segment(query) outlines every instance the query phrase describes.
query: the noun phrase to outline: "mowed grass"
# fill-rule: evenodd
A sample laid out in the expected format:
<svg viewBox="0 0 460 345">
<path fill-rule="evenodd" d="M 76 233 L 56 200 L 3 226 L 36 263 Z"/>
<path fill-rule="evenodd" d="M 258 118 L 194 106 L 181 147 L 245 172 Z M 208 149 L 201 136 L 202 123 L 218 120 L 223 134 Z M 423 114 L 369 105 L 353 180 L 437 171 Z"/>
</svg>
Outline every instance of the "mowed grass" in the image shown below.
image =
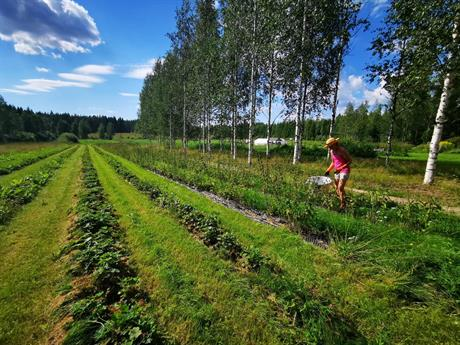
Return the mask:
<svg viewBox="0 0 460 345">
<path fill-rule="evenodd" d="M 318 249 L 304 242 L 299 236 L 289 233 L 287 229 L 273 227 L 255 223 L 238 213 L 216 204 L 196 193 L 156 175 L 123 158 L 113 155 L 117 159 L 127 168 L 143 180 L 152 182 L 163 190 L 173 194 L 182 201 L 190 204 L 202 211 L 217 215 L 223 225 L 237 235 L 239 240 L 246 245 L 252 244 L 262 249 L 263 253 L 274 259 L 294 277 L 304 279 L 306 288 L 312 291 L 318 299 L 329 301 L 337 311 L 353 322 L 361 334 L 365 335 L 370 342 L 380 343 L 423 344 L 433 343 L 454 344 L 460 332 L 460 323 L 458 318 L 456 302 L 443 296 L 425 286 L 419 290 L 433 294 L 431 301 L 421 303 L 408 301 L 401 294 L 408 283 L 408 277 L 411 273 L 398 268 L 398 261 L 390 259 L 392 254 L 399 256 L 405 251 L 406 243 L 399 243 L 401 235 L 392 242 L 382 242 L 382 248 L 369 250 L 366 242 L 349 247 L 359 249 L 360 260 L 346 258 L 340 255 L 347 243 L 339 243 L 333 245 L 327 250 Z M 327 211 L 321 211 L 321 217 L 326 219 L 343 233 L 354 233 L 357 226 L 362 231 L 375 231 L 375 240 L 379 240 L 378 232 L 384 234 L 393 230 L 384 226 L 374 226 L 368 222 L 362 222 Z M 415 253 L 407 242 L 407 256 L 401 259 L 405 265 L 413 259 L 411 255 L 420 255 L 416 249 Z M 422 245 L 433 251 L 428 237 L 423 243 L 414 243 L 415 247 Z M 435 248 L 437 242 L 442 243 L 438 238 L 433 237 Z M 395 234 L 403 234 L 400 230 L 395 230 Z M 373 261 L 366 261 L 373 256 Z"/>
<path fill-rule="evenodd" d="M 168 212 L 157 207 L 145 196 L 119 178 L 101 156 L 91 149 L 91 156 L 109 200 L 114 206 L 120 217 L 120 224 L 126 229 L 128 245 L 134 260 L 138 266 L 140 278 L 151 297 L 155 308 L 152 312 L 169 334 L 180 343 L 193 344 L 279 344 L 299 343 L 301 336 L 290 324 L 290 320 L 280 311 L 275 309 L 263 293 L 251 285 L 250 273 L 236 272 L 231 263 L 222 259 L 215 253 L 193 238 Z"/>
<path fill-rule="evenodd" d="M 57 317 L 51 312 L 58 306 L 54 301 L 58 294 L 58 290 L 69 280 L 65 273 L 64 263 L 54 260 L 54 255 L 59 252 L 66 239 L 69 223 L 69 210 L 73 203 L 73 199 L 78 188 L 78 177 L 83 147 L 80 147 L 64 164 L 53 179 L 38 195 L 32 202 L 24 207 L 8 225 L 0 228 L 0 256 L 1 260 L 0 273 L 0 344 L 15 345 L 33 344 L 44 342 L 48 336 Z"/>
<path fill-rule="evenodd" d="M 14 180 L 17 180 L 34 173 L 42 169 L 42 167 L 55 158 L 66 153 L 67 151 L 72 149 L 73 146 L 70 146 L 69 148 L 56 154 L 54 154 L 46 158 L 40 160 L 34 163 L 24 167 L 18 170 L 14 171 L 7 175 L 0 175 L 0 185 L 4 186 L 10 183 Z"/>
</svg>

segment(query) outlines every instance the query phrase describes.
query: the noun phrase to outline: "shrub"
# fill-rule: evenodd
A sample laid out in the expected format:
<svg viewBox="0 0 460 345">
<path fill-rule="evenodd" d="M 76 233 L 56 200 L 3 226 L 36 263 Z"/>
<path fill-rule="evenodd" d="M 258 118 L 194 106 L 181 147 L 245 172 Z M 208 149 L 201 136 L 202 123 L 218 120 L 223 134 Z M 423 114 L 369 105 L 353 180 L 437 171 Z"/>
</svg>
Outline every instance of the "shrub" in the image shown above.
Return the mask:
<svg viewBox="0 0 460 345">
<path fill-rule="evenodd" d="M 357 141 L 357 142 L 353 141 L 345 140 L 340 142 L 347 150 L 350 154 L 351 155 L 355 157 L 368 158 L 373 158 L 377 157 L 377 153 L 374 149 L 375 145 L 369 143 L 361 142 Z"/>
<path fill-rule="evenodd" d="M 65 143 L 78 143 L 79 141 L 78 137 L 75 134 L 71 133 L 65 132 L 61 134 L 60 134 L 58 138 L 57 139 L 58 142 Z"/>
<path fill-rule="evenodd" d="M 51 141 L 56 140 L 56 135 L 53 133 L 49 131 L 46 131 L 42 132 L 38 132 L 36 135 L 37 140 L 40 141 Z"/>
<path fill-rule="evenodd" d="M 22 131 L 19 131 L 12 134 L 9 134 L 5 135 L 6 141 L 10 141 L 27 142 L 31 142 L 36 141 L 36 137 L 34 133 Z"/>
<path fill-rule="evenodd" d="M 444 152 L 449 151 L 455 148 L 455 144 L 449 141 L 441 141 L 440 144 L 439 148 L 439 152 Z"/>
<path fill-rule="evenodd" d="M 393 143 L 392 146 L 392 155 L 397 156 L 408 156 L 409 151 L 414 147 L 413 145 L 406 143 Z"/>
<path fill-rule="evenodd" d="M 425 144 L 420 144 L 414 147 L 413 150 L 415 152 L 428 152 L 429 150 L 429 144 L 427 143 Z"/>
<path fill-rule="evenodd" d="M 456 148 L 460 148 L 460 136 L 455 136 L 457 137 L 453 137 L 449 139 L 447 139 L 447 141 L 455 145 Z"/>
</svg>

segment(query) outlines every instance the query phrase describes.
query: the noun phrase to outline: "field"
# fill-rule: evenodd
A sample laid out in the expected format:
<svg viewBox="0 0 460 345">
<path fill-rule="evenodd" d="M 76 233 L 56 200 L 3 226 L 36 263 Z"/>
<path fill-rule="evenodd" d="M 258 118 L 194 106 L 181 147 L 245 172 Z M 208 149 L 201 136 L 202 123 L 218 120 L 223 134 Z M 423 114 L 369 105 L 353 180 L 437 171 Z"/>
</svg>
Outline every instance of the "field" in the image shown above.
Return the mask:
<svg viewBox="0 0 460 345">
<path fill-rule="evenodd" d="M 457 344 L 460 337 L 460 193 L 459 181 L 460 153 L 440 153 L 439 175 L 432 186 L 421 186 L 424 164 L 422 153 L 412 152 L 394 158 L 389 168 L 385 168 L 383 158 L 356 158 L 348 190 L 348 206 L 345 213 L 339 213 L 336 195 L 329 187 L 318 188 L 304 183 L 308 176 L 323 174 L 327 164 L 322 153 L 306 156 L 301 164 L 292 166 L 286 153 L 276 149 L 269 160 L 260 148 L 252 167 L 247 166 L 242 144 L 237 160 L 232 160 L 216 141 L 212 154 L 201 154 L 196 143 L 190 143 L 193 148 L 184 153 L 178 142 L 172 151 L 153 141 L 119 135 L 114 141 L 91 139 L 77 145 L 0 145 L 0 256 L 0 344 L 393 344 Z M 311 154 L 316 143 L 309 143 L 304 149 Z"/>
</svg>

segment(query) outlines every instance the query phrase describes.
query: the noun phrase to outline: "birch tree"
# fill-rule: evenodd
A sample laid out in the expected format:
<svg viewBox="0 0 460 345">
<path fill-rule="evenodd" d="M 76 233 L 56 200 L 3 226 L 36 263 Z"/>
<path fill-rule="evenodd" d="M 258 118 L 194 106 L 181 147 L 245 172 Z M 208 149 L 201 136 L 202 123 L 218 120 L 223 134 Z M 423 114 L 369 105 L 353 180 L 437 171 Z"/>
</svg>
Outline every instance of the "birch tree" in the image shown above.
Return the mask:
<svg viewBox="0 0 460 345">
<path fill-rule="evenodd" d="M 446 111 L 451 92 L 452 86 L 453 86 L 454 70 L 452 66 L 455 60 L 458 56 L 453 57 L 453 53 L 458 53 L 458 51 L 449 51 L 448 56 L 447 64 L 449 64 L 447 73 L 444 80 L 443 86 L 434 126 L 432 138 L 430 144 L 429 153 L 423 183 L 426 184 L 433 184 L 436 167 L 436 163 L 439 150 L 439 144 L 441 140 L 444 124 L 447 120 Z M 452 40 L 454 44 L 458 44 L 458 33 L 459 17 L 455 18 L 452 36 Z"/>
<path fill-rule="evenodd" d="M 189 69 L 191 69 L 191 50 L 194 38 L 194 19 L 190 0 L 183 0 L 182 6 L 176 12 L 176 31 L 173 33 L 168 35 L 171 41 L 173 50 L 179 58 L 179 68 L 181 72 L 180 78 L 180 82 L 182 85 L 182 100 L 181 104 L 182 112 L 182 146 L 184 150 L 186 150 L 187 144 L 187 137 L 188 115 L 190 113 L 190 109 L 188 109 L 188 95 L 190 87 Z"/>
<path fill-rule="evenodd" d="M 367 28 L 368 24 L 368 20 L 358 19 L 358 13 L 361 7 L 361 3 L 348 0 L 339 0 L 338 6 L 339 10 L 338 23 L 337 23 L 339 34 L 337 49 L 337 55 L 336 72 L 333 90 L 332 112 L 329 130 L 329 137 L 334 136 L 334 129 L 337 112 L 338 102 L 338 96 L 341 72 L 345 55 L 348 53 L 350 40 L 353 34 L 357 29 L 358 27 L 363 25 Z"/>
</svg>

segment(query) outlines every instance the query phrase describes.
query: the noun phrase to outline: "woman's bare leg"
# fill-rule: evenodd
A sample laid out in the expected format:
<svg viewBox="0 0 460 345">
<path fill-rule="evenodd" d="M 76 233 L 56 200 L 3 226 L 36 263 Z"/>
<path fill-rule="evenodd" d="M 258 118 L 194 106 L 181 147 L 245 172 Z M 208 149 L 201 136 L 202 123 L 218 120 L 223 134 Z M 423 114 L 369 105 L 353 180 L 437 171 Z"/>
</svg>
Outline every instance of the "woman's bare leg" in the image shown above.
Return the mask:
<svg viewBox="0 0 460 345">
<path fill-rule="evenodd" d="M 340 200 L 340 209 L 344 209 L 346 205 L 345 196 L 345 187 L 347 180 L 343 179 L 340 179 L 338 183 L 338 187 L 337 187 Z"/>
</svg>

